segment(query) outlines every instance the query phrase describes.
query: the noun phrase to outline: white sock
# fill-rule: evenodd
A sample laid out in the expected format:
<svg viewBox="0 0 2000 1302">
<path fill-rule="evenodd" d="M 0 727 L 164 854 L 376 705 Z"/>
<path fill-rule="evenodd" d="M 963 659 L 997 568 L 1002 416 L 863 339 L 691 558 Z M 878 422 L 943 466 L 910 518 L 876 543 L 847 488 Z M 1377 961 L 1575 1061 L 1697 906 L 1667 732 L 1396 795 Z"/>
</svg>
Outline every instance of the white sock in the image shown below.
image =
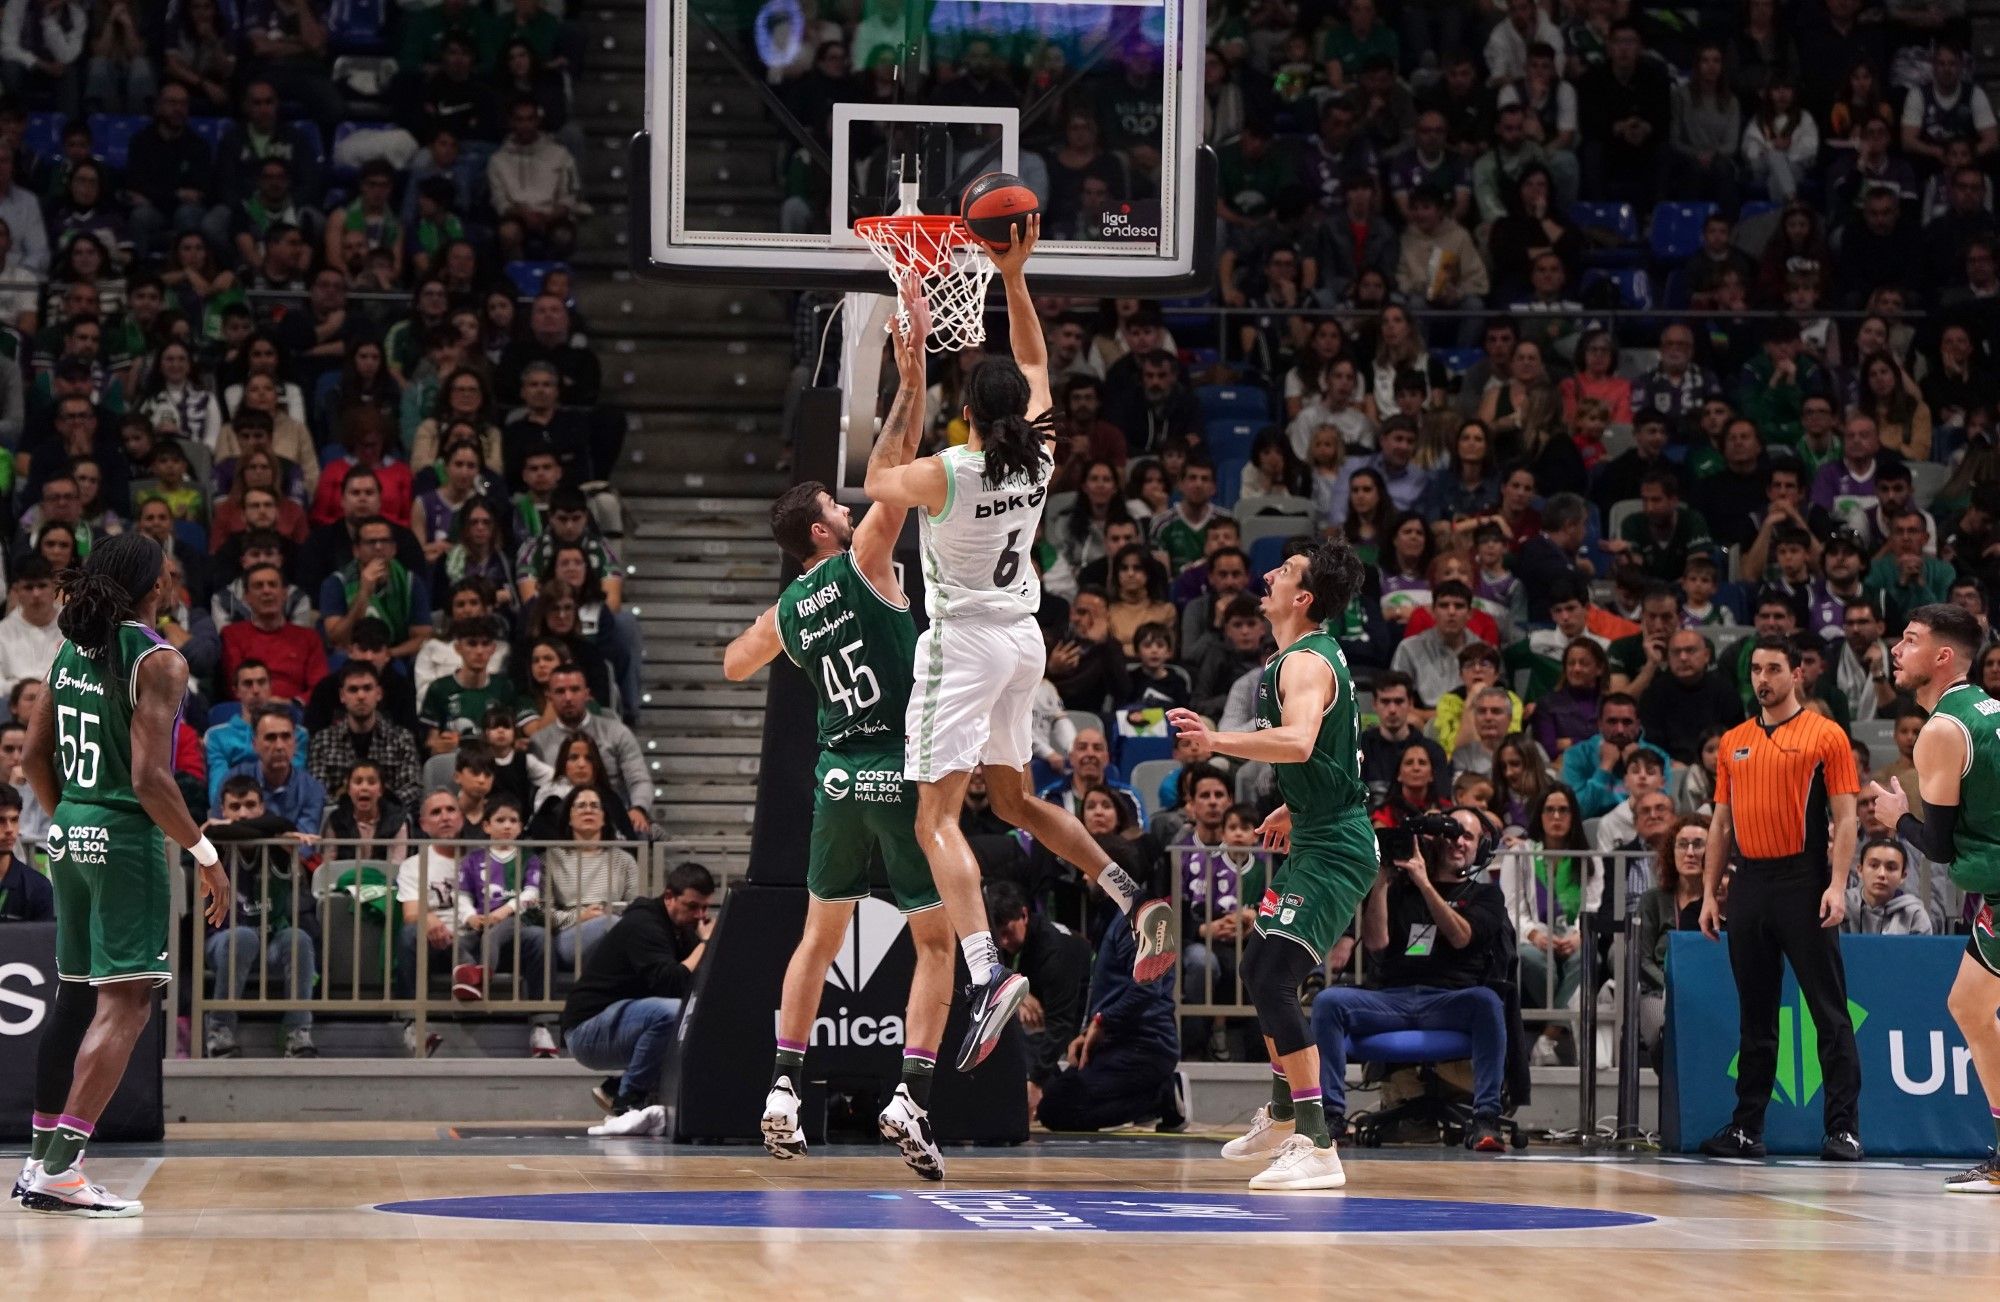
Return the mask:
<svg viewBox="0 0 2000 1302">
<path fill-rule="evenodd" d="M 999 955 L 990 931 L 982 931 L 961 938 L 961 949 L 969 972 L 975 984 L 983 984 L 989 980 L 991 974 L 999 965 Z"/>
<path fill-rule="evenodd" d="M 1129 914 L 1141 897 L 1140 887 L 1128 872 L 1114 862 L 1109 862 L 1104 865 L 1096 879 L 1097 883 L 1118 906 L 1123 913 Z"/>
</svg>

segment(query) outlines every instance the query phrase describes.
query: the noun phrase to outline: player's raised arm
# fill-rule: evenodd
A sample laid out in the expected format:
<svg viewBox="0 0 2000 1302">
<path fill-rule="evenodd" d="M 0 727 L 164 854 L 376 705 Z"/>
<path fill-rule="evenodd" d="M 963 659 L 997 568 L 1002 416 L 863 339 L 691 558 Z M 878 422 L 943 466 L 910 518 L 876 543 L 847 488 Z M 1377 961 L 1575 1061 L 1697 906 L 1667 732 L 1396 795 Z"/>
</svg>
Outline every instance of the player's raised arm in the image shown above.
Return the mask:
<svg viewBox="0 0 2000 1302">
<path fill-rule="evenodd" d="M 935 456 L 912 459 L 921 433 L 926 392 L 922 363 L 923 340 L 928 328 L 928 313 L 920 298 L 904 300 L 912 315 L 906 337 L 897 330 L 897 363 L 901 382 L 897 398 L 870 455 L 863 489 L 874 503 L 897 510 L 896 531 L 901 531 L 900 511 L 919 506 L 936 515 L 947 503 L 949 480 L 944 466 Z M 865 528 L 878 512 L 871 511 L 858 529 Z M 915 349 L 914 360 L 905 357 L 909 349 Z M 896 437 L 900 426 L 904 436 Z"/>
<path fill-rule="evenodd" d="M 902 287 L 901 301 L 906 319 L 891 326 L 899 381 L 898 390 L 870 456 L 869 473 L 872 479 L 878 460 L 886 471 L 908 466 L 914 459 L 922 438 L 927 408 L 926 342 L 930 323 L 929 309 L 919 281 L 912 277 Z M 878 502 L 854 529 L 851 546 L 855 566 L 877 592 L 892 602 L 900 601 L 903 593 L 896 577 L 893 554 L 906 517 L 906 509 Z"/>
<path fill-rule="evenodd" d="M 777 624 L 776 606 L 768 608 L 742 633 L 725 648 L 723 663 L 725 678 L 733 682 L 744 681 L 782 654 L 783 648 Z"/>
<path fill-rule="evenodd" d="M 1204 759 L 1209 752 L 1271 763 L 1303 763 L 1312 756 L 1324 714 L 1333 705 L 1337 688 L 1332 667 L 1317 654 L 1300 654 L 1287 657 L 1281 666 L 1279 682 L 1282 722 L 1278 727 L 1248 732 L 1210 732 L 1201 716 L 1188 709 L 1169 710 L 1168 721 L 1175 734 L 1189 736 Z"/>
<path fill-rule="evenodd" d="M 1032 421 L 1052 409 L 1046 337 L 1026 282 L 1025 266 L 1039 238 L 1041 216 L 1032 213 L 1027 219 L 1025 229 L 1017 224 L 1013 229 L 1013 240 L 1006 250 L 989 251 L 989 255 L 999 269 L 1004 287 L 1008 312 L 1010 343 L 1014 359 L 1030 385 L 1030 399 L 1027 414 Z"/>
</svg>

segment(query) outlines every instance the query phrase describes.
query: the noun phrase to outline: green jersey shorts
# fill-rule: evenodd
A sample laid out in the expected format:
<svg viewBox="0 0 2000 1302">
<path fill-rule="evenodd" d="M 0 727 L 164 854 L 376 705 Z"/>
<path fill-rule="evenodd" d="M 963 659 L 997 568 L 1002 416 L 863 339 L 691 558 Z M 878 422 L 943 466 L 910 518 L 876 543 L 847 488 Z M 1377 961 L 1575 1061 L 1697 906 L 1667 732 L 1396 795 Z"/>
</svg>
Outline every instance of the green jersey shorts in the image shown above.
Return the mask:
<svg viewBox="0 0 2000 1302">
<path fill-rule="evenodd" d="M 1327 841 L 1301 846 L 1295 840 L 1283 864 L 1276 870 L 1258 908 L 1256 930 L 1264 937 L 1280 936 L 1304 946 L 1316 962 L 1322 962 L 1351 924 L 1377 873 L 1379 860 L 1371 823 L 1356 819 L 1351 830 L 1343 828 Z"/>
<path fill-rule="evenodd" d="M 172 978 L 167 956 L 172 902 L 163 831 L 142 811 L 65 801 L 55 809 L 48 835 L 48 853 L 57 914 L 57 973 L 62 980 L 100 984 L 139 980 L 163 984 Z"/>
<path fill-rule="evenodd" d="M 879 845 L 896 906 L 904 913 L 923 912 L 942 903 L 927 860 L 915 836 L 917 798 L 914 784 L 905 780 L 902 749 L 878 751 L 822 751 L 815 773 L 816 793 L 807 878 L 810 895 L 824 902 L 848 902 L 871 895 L 870 854 Z"/>
</svg>

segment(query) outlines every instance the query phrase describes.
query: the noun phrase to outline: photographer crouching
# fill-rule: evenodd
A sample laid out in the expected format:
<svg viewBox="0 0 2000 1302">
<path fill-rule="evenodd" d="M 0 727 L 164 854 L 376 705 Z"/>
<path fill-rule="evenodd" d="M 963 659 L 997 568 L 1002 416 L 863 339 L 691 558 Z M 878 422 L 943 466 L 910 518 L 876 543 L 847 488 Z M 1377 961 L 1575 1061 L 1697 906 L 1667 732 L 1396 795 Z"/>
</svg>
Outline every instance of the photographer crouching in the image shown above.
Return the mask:
<svg viewBox="0 0 2000 1302">
<path fill-rule="evenodd" d="M 1504 973 L 1509 928 L 1501 889 L 1489 881 L 1477 880 L 1493 847 L 1496 832 L 1479 812 L 1461 806 L 1444 813 L 1432 813 L 1380 834 L 1383 862 L 1361 912 L 1361 942 L 1368 952 L 1367 988 L 1331 986 L 1314 999 L 1311 1021 L 1321 1058 L 1322 1089 L 1329 1127 L 1338 1136 L 1345 1126 L 1347 1046 L 1353 1038 L 1400 1030 L 1450 1030 L 1465 1033 L 1473 1043 L 1474 1119 L 1464 1138 L 1467 1149 L 1498 1153 L 1506 1148 L 1499 1127 L 1507 1049 L 1506 1013 L 1501 996 L 1484 983 Z"/>
</svg>

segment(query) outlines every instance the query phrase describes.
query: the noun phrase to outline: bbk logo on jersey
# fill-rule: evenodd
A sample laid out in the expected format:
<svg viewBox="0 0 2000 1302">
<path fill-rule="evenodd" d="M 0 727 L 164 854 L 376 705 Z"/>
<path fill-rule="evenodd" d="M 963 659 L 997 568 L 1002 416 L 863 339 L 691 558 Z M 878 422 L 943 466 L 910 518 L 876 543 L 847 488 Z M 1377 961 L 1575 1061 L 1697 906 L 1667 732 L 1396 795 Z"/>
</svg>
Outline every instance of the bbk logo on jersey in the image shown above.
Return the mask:
<svg viewBox="0 0 2000 1302">
<path fill-rule="evenodd" d="M 866 1000 L 876 1003 L 893 999 L 900 1008 L 904 989 L 872 991 L 869 985 L 908 927 L 902 914 L 889 902 L 868 896 L 856 901 L 856 908 L 826 978 L 834 1013 L 817 1017 L 809 1037 L 813 1046 L 902 1046 L 905 1038 L 905 1022 L 900 1014 L 871 1015 L 854 1007 Z"/>
<path fill-rule="evenodd" d="M 99 826 L 73 825 L 66 829 L 58 825 L 51 825 L 47 837 L 47 850 L 51 862 L 66 861 L 77 866 L 104 866 L 108 861 L 108 829 Z"/>
<path fill-rule="evenodd" d="M 1045 499 L 1046 487 L 1038 487 L 1025 494 L 1016 493 L 987 502 L 976 503 L 974 519 L 988 519 L 1014 511 L 1039 507 Z"/>
</svg>

